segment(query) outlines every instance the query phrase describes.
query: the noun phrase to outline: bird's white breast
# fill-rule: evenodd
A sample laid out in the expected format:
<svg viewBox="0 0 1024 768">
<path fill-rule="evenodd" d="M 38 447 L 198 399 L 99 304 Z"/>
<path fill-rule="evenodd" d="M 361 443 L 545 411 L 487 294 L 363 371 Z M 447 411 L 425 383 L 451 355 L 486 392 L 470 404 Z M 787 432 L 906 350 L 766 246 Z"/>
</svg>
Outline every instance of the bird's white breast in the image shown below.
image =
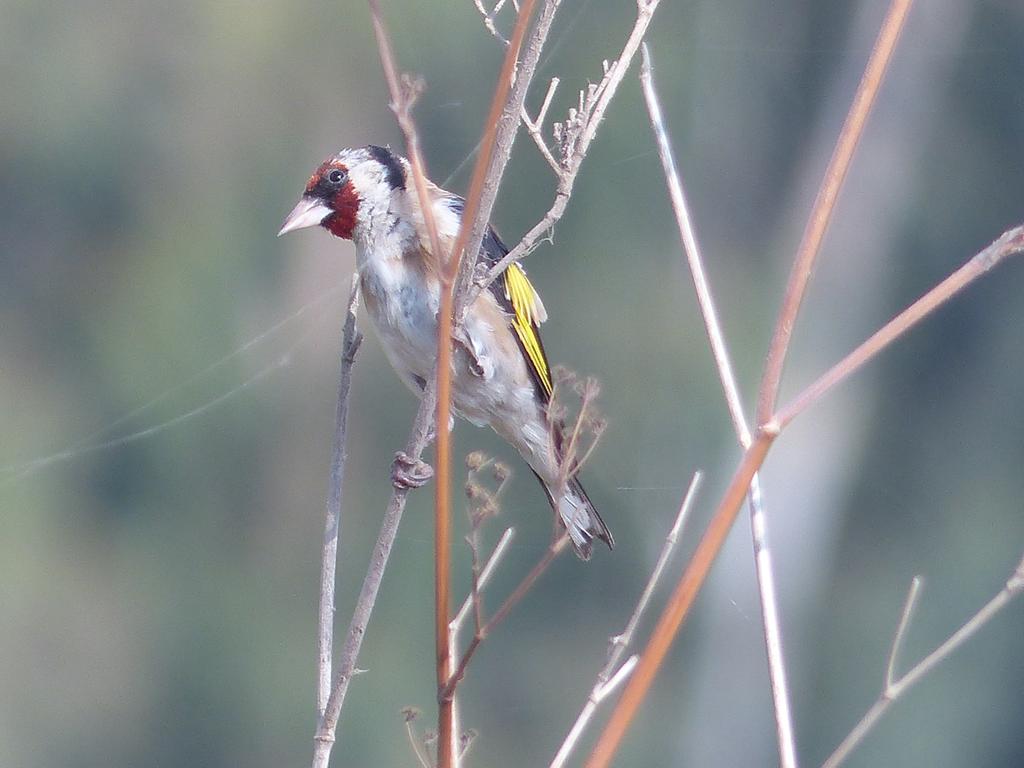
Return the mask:
<svg viewBox="0 0 1024 768">
<path fill-rule="evenodd" d="M 389 360 L 400 373 L 406 373 L 424 378 L 431 373 L 436 353 L 436 320 L 439 304 L 438 286 L 432 281 L 426 281 L 419 266 L 413 264 L 409 258 L 402 255 L 400 249 L 367 249 L 359 248 L 357 255 L 365 303 Z"/>
</svg>

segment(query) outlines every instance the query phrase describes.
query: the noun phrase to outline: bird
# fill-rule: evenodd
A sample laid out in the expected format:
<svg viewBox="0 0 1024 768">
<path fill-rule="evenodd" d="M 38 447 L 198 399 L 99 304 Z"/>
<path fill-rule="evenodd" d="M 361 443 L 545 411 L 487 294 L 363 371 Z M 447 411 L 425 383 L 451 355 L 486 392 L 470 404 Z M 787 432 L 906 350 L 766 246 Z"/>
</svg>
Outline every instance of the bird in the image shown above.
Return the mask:
<svg viewBox="0 0 1024 768">
<path fill-rule="evenodd" d="M 285 220 L 278 236 L 304 228 L 321 227 L 336 237 L 354 242 L 361 297 L 386 355 L 399 377 L 419 397 L 434 369 L 442 266 L 426 238 L 423 213 L 413 184 L 408 160 L 387 147 L 370 146 L 343 149 L 323 162 L 310 177 L 299 200 Z M 565 428 L 552 413 L 553 375 L 538 329 L 548 316 L 544 305 L 520 264 L 512 261 L 501 275 L 475 298 L 452 342 L 452 410 L 476 426 L 489 426 L 516 449 L 540 481 L 548 501 L 581 560 L 589 560 L 595 538 L 614 548 L 614 538 L 573 471 L 564 472 L 563 435 Z M 426 185 L 442 249 L 450 252 L 460 228 L 466 200 L 428 181 Z M 399 487 L 418 487 L 429 480 L 433 469 L 398 452 L 392 479 Z M 480 262 L 495 265 L 509 250 L 489 225 L 481 245 Z"/>
</svg>

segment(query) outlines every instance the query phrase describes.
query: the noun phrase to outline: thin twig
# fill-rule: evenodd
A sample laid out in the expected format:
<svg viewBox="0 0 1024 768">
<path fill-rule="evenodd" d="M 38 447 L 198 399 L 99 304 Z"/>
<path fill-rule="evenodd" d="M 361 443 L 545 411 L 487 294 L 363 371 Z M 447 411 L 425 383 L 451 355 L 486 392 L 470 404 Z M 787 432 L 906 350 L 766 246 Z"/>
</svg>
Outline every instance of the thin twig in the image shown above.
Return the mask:
<svg viewBox="0 0 1024 768">
<path fill-rule="evenodd" d="M 505 466 L 490 459 L 481 462 L 482 453 L 468 455 L 466 461 L 469 468 L 466 489 L 470 502 L 467 508 L 470 530 L 466 538 L 471 554 L 471 587 L 468 599 L 473 607 L 475 630 L 479 631 L 483 624 L 483 591 L 486 584 L 481 568 L 490 576 L 512 535 L 513 529 L 506 529 L 487 562 L 481 567 L 480 548 L 480 530 L 484 523 L 498 512 L 498 501 L 511 474 Z M 492 492 L 486 489 L 478 482 L 482 472 L 491 466 L 499 486 Z M 456 635 L 460 627 L 459 616 L 461 609 L 451 623 L 449 637 L 450 648 L 449 657 L 455 658 Z"/>
<path fill-rule="evenodd" d="M 359 274 L 352 274 L 349 302 L 342 333 L 341 360 L 337 393 L 336 418 L 332 446 L 332 456 L 329 489 L 326 510 L 322 557 L 318 625 L 317 656 L 318 660 L 317 717 L 322 721 L 331 691 L 331 677 L 333 650 L 333 634 L 337 556 L 341 529 L 346 455 L 347 418 L 350 395 L 353 363 L 362 340 L 362 334 L 357 330 L 356 319 L 359 295 Z"/>
<path fill-rule="evenodd" d="M 415 757 L 422 768 L 431 768 L 428 756 L 424 751 L 414 727 L 414 716 L 406 716 L 405 723 L 408 738 Z"/>
<path fill-rule="evenodd" d="M 896 679 L 896 666 L 899 653 L 902 647 L 923 582 L 921 576 L 915 576 L 912 580 L 896 632 L 894 636 L 887 662 L 884 683 L 884 690 L 892 687 Z"/>
<path fill-rule="evenodd" d="M 545 216 L 533 227 L 508 254 L 490 268 L 467 293 L 467 303 L 472 301 L 479 292 L 502 274 L 509 264 L 526 256 L 546 237 L 565 212 L 578 174 L 598 127 L 620 83 L 631 64 L 659 4 L 659 0 L 639 0 L 637 18 L 618 58 L 607 67 L 599 84 L 591 87 L 583 98 L 583 110 L 570 113 L 576 118 L 572 142 L 564 144 L 562 164 L 564 169 L 556 188 L 554 201 Z M 563 134 L 570 131 L 562 124 Z"/>
<path fill-rule="evenodd" d="M 562 532 L 548 547 L 542 557 L 501 605 L 495 613 L 471 639 L 448 683 L 439 693 L 440 700 L 450 699 L 464 676 L 469 663 L 480 645 L 488 636 L 509 614 L 568 544 L 569 536 Z"/>
<path fill-rule="evenodd" d="M 493 143 L 486 146 L 483 140 L 480 145 L 481 152 L 477 162 L 478 169 L 484 161 L 484 149 L 489 156 L 487 177 L 481 184 L 479 192 L 479 206 L 470 212 L 469 201 L 474 196 L 472 184 L 462 224 L 463 228 L 470 226 L 469 236 L 464 249 L 454 248 L 455 252 L 462 254 L 456 286 L 455 327 L 459 326 L 479 292 L 473 284 L 479 252 L 495 203 L 503 174 L 509 160 L 518 129 L 519 122 L 523 115 L 526 97 L 561 0 L 544 0 L 529 40 L 524 47 L 522 56 L 514 70 L 510 69 L 507 76 L 515 80 L 503 111 L 498 115 L 494 115 L 493 106 L 489 121 L 493 129 Z M 528 10 L 525 2 L 522 10 Z"/>
<path fill-rule="evenodd" d="M 515 534 L 515 529 L 510 527 L 505 530 L 480 572 L 477 590 L 482 591 L 486 586 Z M 473 598 L 472 593 L 467 597 L 451 622 L 451 633 L 454 640 L 473 607 Z"/>
<path fill-rule="evenodd" d="M 457 654 L 457 640 L 461 628 L 472 607 L 475 623 L 475 633 L 482 629 L 482 613 L 483 609 L 481 596 L 497 566 L 503 557 L 514 535 L 514 529 L 510 527 L 505 530 L 482 569 L 477 572 L 478 553 L 474 543 L 473 550 L 474 571 L 471 591 L 450 623 L 449 640 L 449 658 L 455 658 Z M 458 703 L 453 696 L 452 718 L 454 734 L 459 734 L 461 729 Z M 455 765 L 459 766 L 469 746 L 468 742 L 463 749 L 458 750 L 454 756 Z M 478 533 L 475 528 L 471 536 L 477 537 Z M 458 735 L 459 741 L 463 741 L 465 735 Z"/>
<path fill-rule="evenodd" d="M 624 734 L 649 688 L 668 650 L 672 640 L 679 629 L 723 544 L 748 490 L 753 474 L 760 468 L 777 433 L 760 429 L 736 470 L 688 565 L 669 599 L 641 656 L 637 666 L 586 764 L 587 768 L 604 768 L 608 766 Z"/>
<path fill-rule="evenodd" d="M 643 92 L 677 223 L 711 349 L 736 435 L 744 448 L 748 446 L 751 439 L 736 380 L 710 288 L 682 183 L 667 133 L 659 100 L 655 87 L 648 47 L 643 43 L 640 76 Z"/>
<path fill-rule="evenodd" d="M 539 110 L 534 124 L 539 128 L 543 126 L 547 113 L 549 109 L 555 92 L 560 82 L 559 77 L 553 77 L 550 82 L 545 97 Z"/>
<path fill-rule="evenodd" d="M 606 667 L 598 677 L 601 682 L 607 681 L 609 672 L 617 663 L 631 642 L 639 622 L 647 608 L 672 553 L 678 541 L 687 517 L 695 499 L 703 478 L 702 473 L 698 471 L 693 476 L 685 494 L 673 525 L 668 534 L 650 577 L 623 632 L 614 638 Z"/>
<path fill-rule="evenodd" d="M 795 258 L 769 348 L 758 397 L 756 417 L 758 423 L 765 423 L 775 409 L 788 347 L 803 298 L 841 188 L 908 14 L 912 0 L 893 0 L 889 8 L 826 171 Z"/>
<path fill-rule="evenodd" d="M 333 689 L 315 735 L 312 768 L 327 768 L 338 721 L 348 688 L 356 668 L 356 662 L 396 536 L 407 499 L 408 489 L 395 487 L 385 512 L 381 527 L 349 626 L 345 642 L 338 660 Z M 427 385 L 404 452 L 414 459 L 418 459 L 427 443 L 434 411 L 435 395 L 434 381 L 430 379 Z"/>
<path fill-rule="evenodd" d="M 774 417 L 782 429 L 801 413 L 932 312 L 979 278 L 1008 258 L 1014 256 L 1024 254 L 1024 223 L 1008 231 L 889 322 L 799 394 Z"/>
<path fill-rule="evenodd" d="M 509 41 L 498 32 L 494 22 L 496 14 L 501 10 L 504 0 L 500 0 L 489 13 L 484 6 L 481 0 L 474 0 L 474 4 L 481 15 L 486 29 L 505 47 L 509 46 Z"/>
<path fill-rule="evenodd" d="M 679 230 L 715 363 L 738 441 L 744 449 L 749 447 L 751 438 L 734 372 L 706 273 L 680 175 L 675 162 L 654 83 L 648 47 L 645 42 L 642 48 L 641 82 Z M 751 530 L 768 666 L 781 768 L 795 768 L 797 764 L 794 732 L 782 644 L 778 605 L 759 475 L 755 474 L 752 480 L 748 502 L 751 522 Z"/>
<path fill-rule="evenodd" d="M 797 768 L 795 731 L 793 721 L 783 649 L 777 590 L 775 584 L 773 563 L 767 535 L 767 517 L 764 507 L 760 474 L 756 472 L 751 481 L 748 499 L 751 532 L 760 602 L 767 661 L 781 768 Z"/>
<path fill-rule="evenodd" d="M 531 120 L 525 107 L 522 108 L 521 118 L 523 123 L 538 149 L 557 177 L 561 176 L 563 172 L 562 166 L 554 157 L 544 138 L 542 133 L 544 121 L 555 91 L 559 83 L 559 78 L 553 77 L 550 82 L 546 94 L 536 118 Z"/>
<path fill-rule="evenodd" d="M 427 187 L 427 176 L 420 146 L 419 136 L 411 112 L 420 86 L 409 78 L 403 83 L 396 64 L 394 53 L 380 9 L 378 0 L 368 0 L 380 58 L 391 100 L 390 106 L 403 133 L 416 191 L 433 257 L 443 264 L 445 259 L 436 224 L 432 200 Z"/>
<path fill-rule="evenodd" d="M 562 440 L 565 446 L 563 455 L 561 472 L 563 476 L 560 484 L 565 485 L 571 476 L 575 474 L 583 462 L 577 461 L 576 456 L 579 439 L 589 418 L 588 411 L 592 404 L 596 392 L 589 385 L 584 385 L 580 400 L 580 410 L 574 422 L 568 441 Z M 584 459 L 590 456 L 588 451 Z M 554 401 L 554 393 L 551 400 Z"/>
<path fill-rule="evenodd" d="M 847 758 L 894 702 L 938 664 L 947 658 L 1001 611 L 1005 606 L 1024 590 L 1024 557 L 1002 589 L 970 619 L 940 645 L 900 678 L 894 679 L 896 657 L 907 629 L 920 586 L 920 578 L 914 577 L 887 662 L 885 685 L 877 700 L 837 748 L 823 764 L 822 768 L 836 768 Z"/>
<path fill-rule="evenodd" d="M 694 500 L 702 478 L 698 471 L 693 477 L 648 581 L 623 632 L 611 639 L 607 662 L 598 675 L 591 692 L 581 711 L 551 763 L 549 768 L 562 768 L 565 764 L 601 701 L 629 676 L 638 659 L 634 655 L 619 668 L 619 661 L 631 642 L 637 626 L 647 607 L 677 542 L 685 520 Z"/>
</svg>

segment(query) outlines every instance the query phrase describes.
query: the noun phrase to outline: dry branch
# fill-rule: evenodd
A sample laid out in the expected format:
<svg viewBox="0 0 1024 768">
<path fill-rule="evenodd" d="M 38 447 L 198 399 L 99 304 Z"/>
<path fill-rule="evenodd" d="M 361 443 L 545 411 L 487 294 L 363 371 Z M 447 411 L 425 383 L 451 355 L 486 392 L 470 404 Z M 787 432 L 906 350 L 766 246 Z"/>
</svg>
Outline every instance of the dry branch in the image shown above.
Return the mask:
<svg viewBox="0 0 1024 768">
<path fill-rule="evenodd" d="M 545 572 L 553 561 L 564 551 L 569 541 L 568 535 L 564 533 L 552 540 L 540 559 L 500 606 L 493 616 L 474 633 L 455 670 L 449 678 L 449 683 L 439 693 L 439 701 L 451 700 L 459 684 L 463 679 L 469 664 L 481 644 L 498 625 L 505 619 Z"/>
<path fill-rule="evenodd" d="M 342 518 L 348 407 L 350 396 L 352 365 L 362 340 L 362 334 L 357 330 L 356 319 L 359 296 L 358 274 L 353 274 L 349 302 L 342 333 L 341 361 L 337 394 L 336 417 L 332 448 L 332 455 L 329 490 L 326 511 L 321 571 L 317 651 L 318 662 L 317 715 L 322 722 L 331 690 L 331 676 L 333 653 L 333 630 L 335 607 L 335 592 L 337 556 Z"/>
<path fill-rule="evenodd" d="M 472 611 L 475 631 L 479 632 L 483 625 L 483 593 L 514 535 L 514 528 L 506 529 L 485 562 L 481 566 L 480 533 L 484 523 L 498 514 L 500 497 L 511 475 L 507 467 L 491 459 L 484 459 L 483 454 L 475 452 L 466 457 L 467 473 L 466 493 L 468 502 L 467 509 L 470 526 L 470 532 L 466 539 L 471 551 L 472 565 L 470 591 L 449 625 L 449 659 L 458 657 L 458 637 L 462 626 Z M 489 491 L 479 479 L 486 469 L 491 469 L 498 484 L 494 491 Z M 458 701 L 453 697 L 452 728 L 454 734 L 460 734 L 461 730 Z M 455 766 L 460 765 L 465 750 L 459 750 L 455 756 Z M 463 735 L 459 735 L 460 744 L 467 738 Z"/>
<path fill-rule="evenodd" d="M 1024 253 L 1024 225 L 1009 230 L 884 326 L 799 394 L 773 418 L 782 429 L 835 386 L 843 381 L 907 331 L 974 281 L 1010 257 Z"/>
<path fill-rule="evenodd" d="M 515 81 L 506 106 L 498 117 L 488 123 L 494 127 L 493 158 L 479 194 L 479 206 L 470 216 L 468 203 L 462 226 L 470 225 L 470 233 L 462 259 L 456 286 L 457 302 L 455 309 L 455 326 L 460 324 L 466 311 L 480 291 L 472 284 L 475 275 L 478 253 L 496 200 L 501 178 L 509 160 L 520 120 L 525 114 L 525 100 L 561 0 L 545 0 L 529 40 L 526 44 L 523 55 L 515 70 L 508 73 Z M 482 154 L 478 159 L 478 168 L 483 163 Z M 541 127 L 539 118 L 535 123 L 539 132 Z M 469 196 L 473 196 L 472 184 Z"/>
<path fill-rule="evenodd" d="M 639 622 L 649 603 L 678 540 L 687 515 L 696 496 L 701 480 L 701 475 L 698 471 L 693 477 L 648 581 L 623 632 L 611 639 L 607 662 L 598 675 L 592 690 L 578 717 L 552 761 L 549 768 L 563 768 L 598 706 L 620 683 L 625 681 L 635 666 L 638 657 L 633 656 L 619 667 L 619 662 L 631 642 Z"/>
<path fill-rule="evenodd" d="M 542 239 L 546 238 L 565 212 L 578 174 L 601 121 L 625 74 L 628 70 L 648 28 L 660 0 L 638 0 L 636 21 L 619 56 L 613 63 L 605 62 L 602 80 L 581 92 L 578 107 L 570 110 L 566 119 L 554 126 L 560 154 L 558 164 L 561 168 L 552 205 L 542 219 L 530 229 L 514 248 L 467 289 L 465 302 L 460 306 L 467 307 L 480 291 L 500 276 L 510 263 L 520 260 L 531 252 Z M 548 0 L 541 16 L 542 21 L 548 7 L 557 8 L 559 0 Z M 533 52 L 532 42 L 524 58 L 524 68 Z M 536 55 L 539 60 L 540 50 L 537 46 Z M 472 277 L 472 272 L 467 269 L 466 274 Z"/>
<path fill-rule="evenodd" d="M 743 449 L 749 448 L 751 438 L 730 357 L 703 263 L 681 178 L 678 172 L 668 137 L 655 87 L 647 43 L 642 48 L 641 82 L 680 234 L 711 349 L 738 442 Z M 794 732 L 782 644 L 777 598 L 759 475 L 755 474 L 752 479 L 748 501 L 751 521 L 751 530 L 768 666 L 781 768 L 795 768 L 797 764 Z"/>
<path fill-rule="evenodd" d="M 905 22 L 913 0 L 892 0 L 877 40 L 841 131 L 799 245 L 768 351 L 758 397 L 756 418 L 758 423 L 764 424 L 775 408 L 788 348 L 799 310 L 840 191 Z"/>
<path fill-rule="evenodd" d="M 944 660 L 975 634 L 1018 595 L 1024 591 L 1024 559 L 1023 557 L 1003 588 L 971 618 L 934 650 L 903 675 L 897 678 L 895 671 L 898 657 L 921 589 L 921 578 L 916 576 L 912 581 L 887 661 L 883 688 L 877 700 L 824 763 L 822 768 L 837 768 L 847 758 L 894 702 L 937 665 Z"/>
<path fill-rule="evenodd" d="M 382 524 L 350 623 L 338 663 L 332 690 L 314 738 L 313 768 L 327 768 L 341 710 L 353 674 L 360 649 L 404 510 L 408 492 L 406 488 L 395 488 L 385 512 Z M 434 384 L 430 381 L 423 395 L 423 402 L 415 420 L 405 451 L 409 456 L 418 458 L 428 441 L 435 401 Z"/>
</svg>

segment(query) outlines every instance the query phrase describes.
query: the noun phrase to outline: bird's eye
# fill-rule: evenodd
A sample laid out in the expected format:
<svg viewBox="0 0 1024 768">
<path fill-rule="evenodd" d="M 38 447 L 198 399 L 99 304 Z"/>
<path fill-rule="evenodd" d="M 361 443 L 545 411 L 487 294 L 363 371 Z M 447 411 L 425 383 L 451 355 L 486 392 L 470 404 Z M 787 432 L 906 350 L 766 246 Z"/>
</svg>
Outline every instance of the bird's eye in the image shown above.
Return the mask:
<svg viewBox="0 0 1024 768">
<path fill-rule="evenodd" d="M 346 175 L 343 171 L 336 169 L 331 171 L 328 175 L 328 181 L 332 184 L 337 185 L 341 184 L 344 180 Z"/>
</svg>

